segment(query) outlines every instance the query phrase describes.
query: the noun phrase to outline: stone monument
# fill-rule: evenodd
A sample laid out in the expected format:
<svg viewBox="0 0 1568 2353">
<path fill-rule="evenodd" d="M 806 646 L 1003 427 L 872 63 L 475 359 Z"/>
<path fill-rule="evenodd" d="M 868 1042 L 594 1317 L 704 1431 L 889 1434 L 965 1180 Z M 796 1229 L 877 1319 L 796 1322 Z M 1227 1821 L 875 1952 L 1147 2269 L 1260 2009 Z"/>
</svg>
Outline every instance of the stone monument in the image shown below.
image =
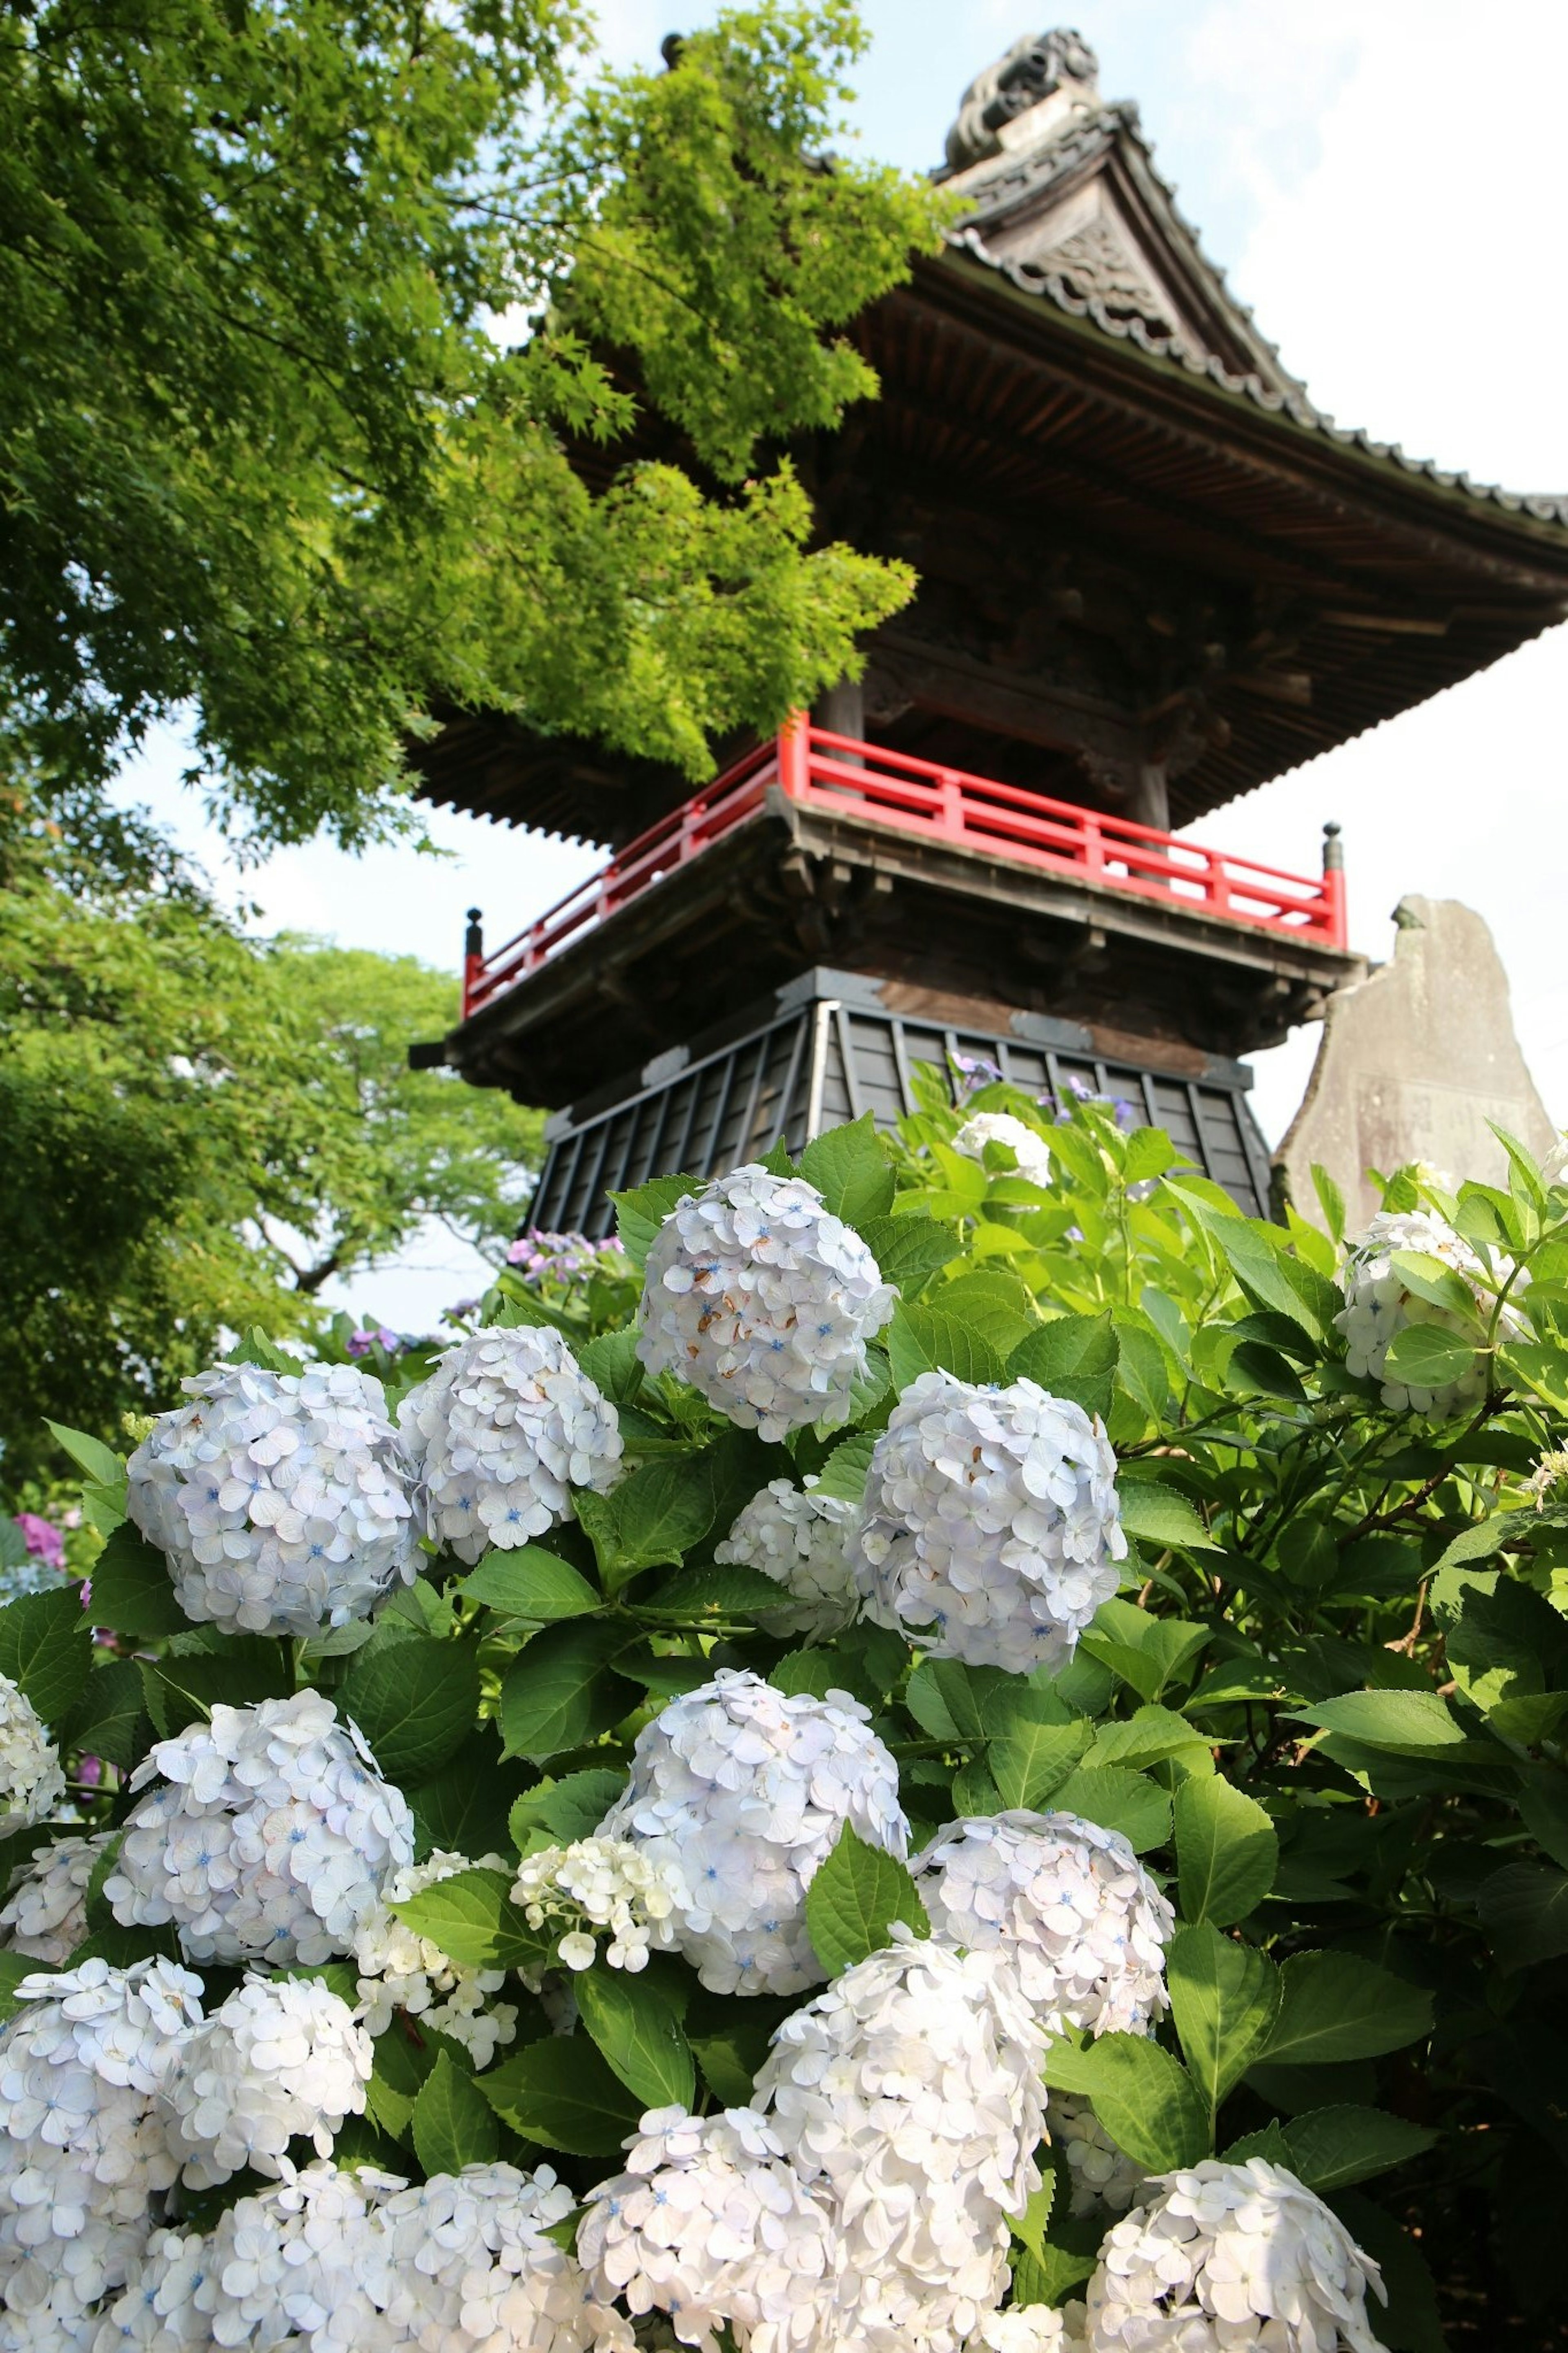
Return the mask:
<svg viewBox="0 0 1568 2353">
<path fill-rule="evenodd" d="M 1461 902 L 1412 895 L 1397 907 L 1394 957 L 1363 980 L 1337 989 L 1328 1000 L 1318 1055 L 1303 1102 L 1275 1158 L 1289 1198 L 1303 1215 L 1319 1218 L 1310 1169 L 1321 1163 L 1342 1189 L 1352 1231 L 1378 1208 L 1378 1196 L 1363 1172 L 1424 1160 L 1453 1178 L 1507 1183 L 1507 1159 L 1488 1122 L 1503 1126 L 1540 1157 L 1557 1141 L 1513 1031 L 1507 976 L 1485 921 Z"/>
</svg>

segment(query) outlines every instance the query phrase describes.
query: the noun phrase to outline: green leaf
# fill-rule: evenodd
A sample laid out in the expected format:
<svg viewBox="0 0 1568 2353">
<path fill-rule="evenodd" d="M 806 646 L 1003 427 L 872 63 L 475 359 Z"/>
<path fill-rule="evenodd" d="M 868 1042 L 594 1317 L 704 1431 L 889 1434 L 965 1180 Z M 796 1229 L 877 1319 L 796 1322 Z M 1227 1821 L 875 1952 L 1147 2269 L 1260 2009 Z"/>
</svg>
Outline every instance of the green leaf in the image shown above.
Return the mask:
<svg viewBox="0 0 1568 2353">
<path fill-rule="evenodd" d="M 468 2164 L 489 2164 L 499 2156 L 500 2142 L 497 2114 L 471 2077 L 443 2049 L 412 2104 L 410 2125 L 414 2147 L 427 2178 L 439 2173 L 457 2174 Z"/>
<path fill-rule="evenodd" d="M 1442 1758 L 1448 1750 L 1465 1744 L 1466 1736 L 1440 1698 L 1430 1691 L 1373 1690 L 1342 1694 L 1340 1697 L 1293 1711 L 1294 1715 L 1333 1734 L 1340 1734 L 1368 1747 L 1410 1756 Z"/>
<path fill-rule="evenodd" d="M 1120 1357 L 1120 1345 L 1112 1318 L 1108 1314 L 1062 1314 L 1036 1328 L 1015 1347 L 1005 1365 L 1007 1379 L 1031 1379 L 1054 1396 L 1068 1399 L 1104 1419 L 1109 1418 L 1114 1377 Z"/>
<path fill-rule="evenodd" d="M 1121 1519 L 1124 1531 L 1146 1546 L 1194 1550 L 1216 1548 L 1201 1517 L 1187 1499 L 1171 1487 L 1142 1481 L 1124 1481 L 1120 1488 Z"/>
<path fill-rule="evenodd" d="M 92 1657 L 89 1620 L 84 1616 L 79 1588 L 69 1583 L 57 1588 L 21 1597 L 0 1609 L 0 1672 L 17 1684 L 47 1726 L 62 1724 L 85 1691 Z"/>
<path fill-rule="evenodd" d="M 1004 1807 L 1038 1810 L 1079 1765 L 1089 1744 L 1092 1726 L 1082 1719 L 1065 1725 L 1021 1724 L 989 1745 L 986 1764 Z"/>
<path fill-rule="evenodd" d="M 1342 1243 L 1345 1231 L 1345 1204 L 1342 1193 L 1332 1176 L 1319 1164 L 1313 1163 L 1310 1169 L 1311 1179 L 1328 1231 L 1335 1243 Z"/>
<path fill-rule="evenodd" d="M 930 1923 L 911 1874 L 899 1859 L 866 1843 L 846 1823 L 830 1853 L 815 1873 L 805 1894 L 806 1929 L 819 1961 L 834 1976 L 886 1945 L 892 1922 L 906 1922 L 921 1936 L 930 1936 Z"/>
<path fill-rule="evenodd" d="M 897 1307 L 886 1337 L 894 1385 L 901 1392 L 923 1373 L 941 1367 L 971 1383 L 1001 1382 L 1005 1377 L 1002 1360 L 995 1350 L 957 1319 L 924 1303 Z"/>
<path fill-rule="evenodd" d="M 1226 2096 L 1268 2042 L 1282 1996 L 1279 1971 L 1262 1952 L 1224 1936 L 1211 1925 L 1180 1926 L 1167 1952 L 1167 1980 L 1173 2012 L 1185 2062 L 1213 2118 Z"/>
<path fill-rule="evenodd" d="M 1269 1892 L 1279 1864 L 1279 1839 L 1270 1818 L 1261 1806 L 1222 1777 L 1186 1779 L 1174 1797 L 1174 1829 L 1183 1916 L 1189 1922 L 1227 1926 L 1246 1917 Z"/>
<path fill-rule="evenodd" d="M 611 1193 L 609 1198 L 616 1209 L 618 1237 L 634 1269 L 640 1274 L 645 1267 L 647 1251 L 667 1217 L 682 1198 L 702 1190 L 702 1179 L 680 1175 L 666 1176 L 623 1193 Z"/>
<path fill-rule="evenodd" d="M 1473 1341 L 1431 1323 L 1412 1323 L 1405 1324 L 1396 1334 L 1387 1351 L 1384 1378 L 1416 1389 L 1439 1389 L 1467 1377 L 1476 1357 Z"/>
<path fill-rule="evenodd" d="M 800 1176 L 820 1191 L 827 1210 L 858 1230 L 864 1222 L 887 1217 L 894 1198 L 894 1174 L 879 1139 L 872 1116 L 868 1113 L 851 1124 L 827 1129 L 806 1145 L 798 1163 Z"/>
<path fill-rule="evenodd" d="M 711 1468 L 698 1457 L 683 1456 L 647 1462 L 606 1495 L 582 1493 L 576 1498 L 578 1518 L 594 1545 L 605 1589 L 612 1595 L 640 1569 L 675 1564 L 708 1533 L 714 1522 L 716 1504 Z"/>
<path fill-rule="evenodd" d="M 1104 1828 L 1119 1831 L 1139 1854 L 1167 1842 L 1171 1827 L 1171 1801 L 1165 1791 L 1142 1774 L 1114 1767 L 1079 1768 L 1052 1793 L 1052 1809 L 1074 1813 Z"/>
<path fill-rule="evenodd" d="M 1518 1801 L 1521 1817 L 1532 1838 L 1554 1862 L 1568 1869 L 1568 1777 L 1552 1768 L 1542 1768 L 1526 1778 Z"/>
<path fill-rule="evenodd" d="M 492 1551 L 458 1585 L 457 1591 L 468 1599 L 516 1617 L 546 1622 L 593 1613 L 605 1607 L 603 1597 L 568 1563 L 542 1547 L 528 1544 L 516 1552 Z"/>
<path fill-rule="evenodd" d="M 1391 1254 L 1391 1267 L 1413 1294 L 1474 1326 L 1478 1314 L 1476 1297 L 1457 1270 L 1434 1255 L 1417 1250 L 1397 1250 Z"/>
<path fill-rule="evenodd" d="M 1409 2160 L 1435 2144 L 1436 2133 L 1373 2108 L 1355 2105 L 1318 2109 L 1292 2118 L 1283 2128 L 1289 2152 L 1285 2164 L 1319 2195 L 1352 2186 Z"/>
<path fill-rule="evenodd" d="M 1568 1874 L 1552 1866 L 1521 1860 L 1505 1867 L 1486 1880 L 1479 1892 L 1478 1906 L 1490 1947 L 1505 1975 L 1568 1951 Z"/>
<path fill-rule="evenodd" d="M 627 1643 L 627 1626 L 602 1618 L 584 1619 L 548 1628 L 531 1637 L 508 1672 L 501 1685 L 499 1717 L 505 1752 L 541 1762 L 583 1745 L 612 1727 L 635 1702 L 637 1694 L 628 1683 L 612 1673 L 609 1662 Z"/>
<path fill-rule="evenodd" d="M 161 1656 L 138 1660 L 147 1709 L 159 1737 L 166 1737 L 195 1721 L 207 1721 L 215 1704 L 249 1704 L 264 1697 L 286 1696 L 293 1684 L 285 1655 L 275 1641 L 263 1637 L 224 1635 L 208 1627 L 174 1638 Z"/>
<path fill-rule="evenodd" d="M 1128 1137 L 1121 1174 L 1123 1183 L 1129 1185 L 1147 1182 L 1150 1178 L 1160 1176 L 1184 1160 L 1184 1156 L 1167 1134 L 1161 1128 L 1140 1127 Z"/>
<path fill-rule="evenodd" d="M 907 1686 L 906 1704 L 922 1728 L 939 1739 L 952 1739 L 968 1746 L 1005 1736 L 1022 1722 L 1067 1722 L 1072 1713 L 1049 1691 L 1037 1690 L 1027 1679 L 991 1666 L 970 1666 L 957 1660 L 926 1659 L 916 1667 Z"/>
<path fill-rule="evenodd" d="M 1193 1663 L 1211 1637 L 1210 1629 L 1186 1620 L 1156 1617 L 1129 1602 L 1114 1599 L 1102 1604 L 1080 1641 L 1080 1649 L 1113 1671 L 1146 1702 L 1157 1702 L 1169 1685 L 1188 1680 Z"/>
<path fill-rule="evenodd" d="M 1101 1723 L 1094 1728 L 1093 1745 L 1085 1762 L 1094 1766 L 1121 1765 L 1135 1770 L 1196 1749 L 1207 1755 L 1210 1743 L 1185 1717 L 1156 1704 L 1139 1707 L 1130 1718 Z"/>
<path fill-rule="evenodd" d="M 620 2081 L 648 2108 L 674 2105 L 689 2110 L 696 2087 L 692 2055 L 679 2023 L 657 1989 L 646 1977 L 598 1967 L 574 1975 L 571 1981 L 584 2028 Z"/>
<path fill-rule="evenodd" d="M 1226 1387 L 1296 1403 L 1304 1402 L 1307 1393 L 1300 1378 L 1282 1351 L 1255 1341 L 1244 1341 L 1233 1350 L 1226 1374 Z"/>
<path fill-rule="evenodd" d="M 602 1334 L 575 1346 L 574 1353 L 581 1369 L 616 1406 L 634 1402 L 644 1384 L 644 1369 L 637 1352 L 639 1335 L 635 1325 Z"/>
<path fill-rule="evenodd" d="M 626 1775 L 605 1768 L 592 1768 L 574 1773 L 523 1794 L 512 1806 L 509 1825 L 510 1834 L 521 1852 L 532 1831 L 542 1830 L 556 1842 L 569 1844 L 594 1834 L 608 1811 L 626 1788 Z"/>
<path fill-rule="evenodd" d="M 938 1271 L 959 1255 L 963 1245 L 956 1229 L 929 1218 L 890 1217 L 858 1221 L 857 1229 L 877 1261 L 883 1281 L 896 1287 L 906 1303 L 917 1297 Z"/>
<path fill-rule="evenodd" d="M 110 1488 L 123 1490 L 126 1481 L 126 1467 L 122 1459 L 100 1440 L 89 1434 L 46 1419 L 45 1425 L 60 1446 L 93 1482 Z"/>
<path fill-rule="evenodd" d="M 733 1562 L 685 1570 L 651 1594 L 638 1597 L 635 1606 L 638 1612 L 686 1620 L 710 1610 L 721 1617 L 751 1617 L 788 1605 L 788 1590 L 777 1580 L 749 1564 Z"/>
<path fill-rule="evenodd" d="M 1100 2035 L 1082 2049 L 1065 2040 L 1050 2044 L 1045 2063 L 1046 2080 L 1051 2086 L 1089 2096 L 1100 2124 L 1123 2151 L 1148 2172 L 1156 2173 L 1192 2166 L 1211 2153 L 1212 2138 L 1206 2106 L 1195 2083 L 1173 2055 L 1152 2039 L 1124 2031 Z"/>
<path fill-rule="evenodd" d="M 477 1646 L 471 1642 L 416 1636 L 357 1656 L 338 1697 L 339 1713 L 355 1723 L 370 1746 L 384 1777 L 402 1783 L 426 1779 L 449 1759 L 472 1728 L 479 1704 L 479 1674 Z"/>
<path fill-rule="evenodd" d="M 473 1731 L 436 1775 L 406 1791 L 416 1821 L 417 1856 L 425 1860 L 436 1848 L 473 1857 L 506 1850 L 508 1811 L 526 1776 L 526 1768 L 502 1760 L 493 1727 L 488 1724 Z"/>
<path fill-rule="evenodd" d="M 956 1319 L 1005 1360 L 1040 1323 L 1031 1292 L 1016 1274 L 997 1267 L 981 1267 L 943 1282 L 932 1293 L 930 1304 L 948 1318 Z"/>
<path fill-rule="evenodd" d="M 16 1989 L 27 1975 L 47 1969 L 49 1965 L 34 1957 L 9 1951 L 0 1952 L 0 2024 L 6 2023 L 28 2005 L 16 2000 Z"/>
<path fill-rule="evenodd" d="M 504 2124 L 525 2139 L 581 2157 L 617 2157 L 625 2138 L 637 2127 L 646 2105 L 623 2084 L 586 2036 L 550 2037 L 524 2047 L 475 2080 Z"/>
<path fill-rule="evenodd" d="M 91 1571 L 91 1623 L 124 1634 L 145 1638 L 180 1631 L 190 1623 L 176 1599 L 164 1557 L 128 1522 L 123 1522 L 110 1535 Z"/>
<path fill-rule="evenodd" d="M 151 1738 L 141 1672 L 135 1661 L 124 1660 L 96 1665 L 89 1674 L 82 1697 L 72 1711 L 61 1736 L 63 1745 L 77 1754 L 97 1755 L 126 1772 L 138 1762 Z"/>
<path fill-rule="evenodd" d="M 809 1696 L 824 1700 L 836 1691 L 845 1693 L 869 1704 L 876 1695 L 863 1687 L 858 1664 L 841 1654 L 834 1645 L 803 1648 L 785 1653 L 768 1668 L 766 1679 L 773 1687 L 787 1696 Z"/>
<path fill-rule="evenodd" d="M 1430 1993 L 1358 1957 L 1335 1950 L 1320 1950 L 1296 1955 L 1283 1964 L 1281 2000 L 1276 2024 L 1260 2055 L 1270 2066 L 1311 2064 L 1374 2057 L 1403 2047 L 1428 2033 L 1433 2018 Z"/>
<path fill-rule="evenodd" d="M 1037 2263 L 1043 2263 L 1046 2236 L 1055 2202 L 1058 2178 L 1055 2168 L 1045 2170 L 1041 2187 L 1028 2198 L 1022 2214 L 1010 2218 L 1009 2226 L 1013 2238 L 1026 2248 Z"/>
<path fill-rule="evenodd" d="M 406 2093 L 391 2085 L 380 2071 L 381 2052 L 378 2045 L 376 2063 L 366 2087 L 366 2107 L 369 2116 L 378 2128 L 395 2141 L 411 2145 L 411 2125 L 416 2094 Z"/>
<path fill-rule="evenodd" d="M 1164 1350 L 1152 1331 L 1124 1314 L 1114 1316 L 1119 1346 L 1116 1379 L 1120 1387 L 1149 1419 L 1158 1424 L 1164 1418 L 1169 1396 L 1169 1372 Z"/>
<path fill-rule="evenodd" d="M 815 1491 L 817 1494 L 858 1504 L 861 1501 L 876 1439 L 871 1434 L 849 1438 L 835 1447 L 824 1464 Z"/>
<path fill-rule="evenodd" d="M 511 1876 L 504 1871 L 477 1867 L 448 1877 L 390 1907 L 395 1915 L 465 1968 L 535 1968 L 550 1948 L 545 1939 L 530 1929 L 521 1909 L 510 1900 Z"/>
</svg>

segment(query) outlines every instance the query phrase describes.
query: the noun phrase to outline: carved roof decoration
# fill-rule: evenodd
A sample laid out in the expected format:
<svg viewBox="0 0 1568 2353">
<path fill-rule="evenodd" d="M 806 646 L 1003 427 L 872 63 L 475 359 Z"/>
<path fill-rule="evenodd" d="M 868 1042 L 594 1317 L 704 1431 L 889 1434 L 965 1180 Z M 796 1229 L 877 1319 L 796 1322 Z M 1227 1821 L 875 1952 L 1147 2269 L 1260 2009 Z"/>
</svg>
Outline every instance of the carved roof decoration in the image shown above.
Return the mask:
<svg viewBox="0 0 1568 2353">
<path fill-rule="evenodd" d="M 1173 186 L 1159 174 L 1134 102 L 1100 100 L 1093 54 L 1075 33 L 1052 33 L 1022 41 L 971 85 L 949 139 L 949 164 L 932 176 L 973 198 L 973 208 L 948 235 L 949 248 L 1152 359 L 1169 362 L 1268 413 L 1450 491 L 1537 521 L 1568 525 L 1568 495 L 1514 493 L 1406 453 L 1361 429 L 1340 427 L 1287 370 L 1180 211 Z M 1016 99 L 1020 67 L 1050 59 L 1036 77 L 1042 94 L 1032 106 L 1013 109 L 988 135 L 979 127 L 993 91 L 1012 69 Z M 1077 75 L 1063 70 L 1063 57 L 1077 58 Z"/>
</svg>

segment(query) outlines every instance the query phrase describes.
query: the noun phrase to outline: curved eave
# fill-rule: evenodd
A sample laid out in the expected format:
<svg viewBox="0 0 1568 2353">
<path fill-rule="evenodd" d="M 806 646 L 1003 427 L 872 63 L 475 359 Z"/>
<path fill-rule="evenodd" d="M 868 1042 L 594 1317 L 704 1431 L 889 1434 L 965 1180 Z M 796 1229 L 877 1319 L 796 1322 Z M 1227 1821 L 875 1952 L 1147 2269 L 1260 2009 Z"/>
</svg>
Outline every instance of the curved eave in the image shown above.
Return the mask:
<svg viewBox="0 0 1568 2353">
<path fill-rule="evenodd" d="M 1256 376 L 1231 376 L 1217 361 L 1173 353 L 1151 335 L 1142 320 L 1114 320 L 1100 303 L 1080 299 L 1056 276 L 1038 277 L 987 253 L 973 232 L 966 232 L 938 257 L 916 269 L 967 281 L 980 293 L 992 325 L 998 295 L 1016 319 L 1047 339 L 1067 337 L 1104 371 L 1105 387 L 1134 395 L 1142 406 L 1156 385 L 1169 394 L 1170 422 L 1189 428 L 1223 414 L 1227 448 L 1252 448 L 1263 463 L 1277 462 L 1283 447 L 1290 446 L 1329 494 L 1356 479 L 1409 497 L 1413 528 L 1438 506 L 1457 525 L 1500 525 L 1516 548 L 1521 538 L 1557 562 L 1539 575 L 1542 586 L 1560 586 L 1568 596 L 1568 496 L 1511 492 L 1405 454 L 1398 446 L 1378 442 L 1363 429 L 1341 427 L 1305 401 L 1272 390 Z"/>
</svg>

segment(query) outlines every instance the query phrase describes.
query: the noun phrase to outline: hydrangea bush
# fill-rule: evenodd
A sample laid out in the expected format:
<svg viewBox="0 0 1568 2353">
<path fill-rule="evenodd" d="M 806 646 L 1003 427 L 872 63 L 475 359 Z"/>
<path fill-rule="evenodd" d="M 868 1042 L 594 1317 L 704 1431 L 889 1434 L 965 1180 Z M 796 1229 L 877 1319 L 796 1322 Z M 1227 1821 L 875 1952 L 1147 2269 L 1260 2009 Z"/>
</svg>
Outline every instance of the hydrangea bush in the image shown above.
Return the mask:
<svg viewBox="0 0 1568 2353">
<path fill-rule="evenodd" d="M 131 1461 L 74 1433 L 91 1567 L 0 1606 L 0 2351 L 392 2353 L 1422 2353 L 1551 2302 L 1568 2166 L 1568 1186 L 1510 1144 L 1507 1188 L 1395 1174 L 1370 1234 L 1352 1237 L 1326 1178 L 1313 1220 L 1251 1221 L 1161 1135 L 1089 1102 L 1051 1116 L 997 1080 L 961 1092 L 922 1070 L 918 1112 L 883 1138 L 862 1122 L 707 1183 L 663 1176 L 620 1199 L 616 1250 L 532 1238 L 444 1358 L 423 1347 L 306 1368 L 257 1335 L 139 1430 Z"/>
</svg>

